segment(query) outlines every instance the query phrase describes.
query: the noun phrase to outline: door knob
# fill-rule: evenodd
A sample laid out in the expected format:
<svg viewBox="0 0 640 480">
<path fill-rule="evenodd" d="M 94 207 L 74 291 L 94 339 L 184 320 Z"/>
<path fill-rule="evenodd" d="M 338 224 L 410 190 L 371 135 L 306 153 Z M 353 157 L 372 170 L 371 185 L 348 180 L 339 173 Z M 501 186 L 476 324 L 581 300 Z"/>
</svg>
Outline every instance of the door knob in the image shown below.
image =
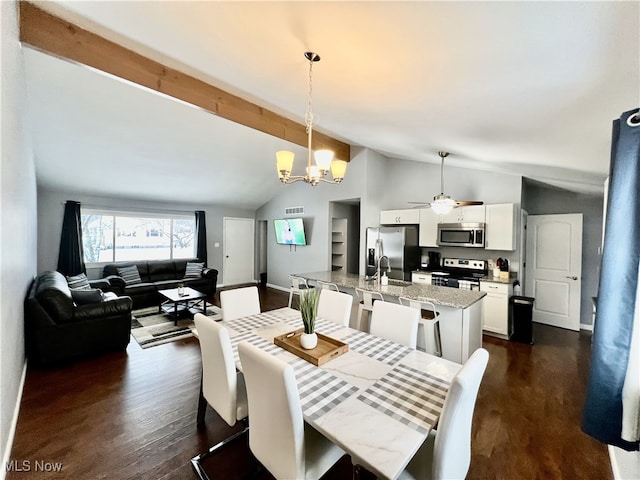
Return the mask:
<svg viewBox="0 0 640 480">
<path fill-rule="evenodd" d="M 564 278 L 573 279 L 571 280 L 576 280 L 579 278 L 576 276 L 567 276 Z"/>
</svg>

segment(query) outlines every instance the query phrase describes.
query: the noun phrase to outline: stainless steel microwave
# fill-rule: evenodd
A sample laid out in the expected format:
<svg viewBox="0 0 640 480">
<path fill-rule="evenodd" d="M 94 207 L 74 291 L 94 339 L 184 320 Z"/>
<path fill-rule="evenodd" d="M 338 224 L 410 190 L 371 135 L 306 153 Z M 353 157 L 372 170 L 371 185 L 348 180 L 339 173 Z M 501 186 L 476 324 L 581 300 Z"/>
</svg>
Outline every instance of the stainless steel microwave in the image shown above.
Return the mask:
<svg viewBox="0 0 640 480">
<path fill-rule="evenodd" d="M 437 246 L 450 246 L 469 247 L 484 248 L 485 244 L 485 223 L 446 223 L 442 224 L 438 224 Z"/>
</svg>

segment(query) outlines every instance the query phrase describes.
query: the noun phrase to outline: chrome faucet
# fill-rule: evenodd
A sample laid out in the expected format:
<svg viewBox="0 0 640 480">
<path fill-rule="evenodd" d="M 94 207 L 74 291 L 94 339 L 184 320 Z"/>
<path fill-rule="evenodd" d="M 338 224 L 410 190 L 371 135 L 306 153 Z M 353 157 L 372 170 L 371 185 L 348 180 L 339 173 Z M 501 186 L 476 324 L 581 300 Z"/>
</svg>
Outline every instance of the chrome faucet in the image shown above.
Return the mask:
<svg viewBox="0 0 640 480">
<path fill-rule="evenodd" d="M 382 260 L 384 257 L 387 261 L 387 272 L 390 272 L 391 270 L 389 258 L 385 255 L 381 255 L 378 259 L 377 266 L 376 277 L 378 285 L 379 287 L 381 278 L 380 272 Z"/>
</svg>

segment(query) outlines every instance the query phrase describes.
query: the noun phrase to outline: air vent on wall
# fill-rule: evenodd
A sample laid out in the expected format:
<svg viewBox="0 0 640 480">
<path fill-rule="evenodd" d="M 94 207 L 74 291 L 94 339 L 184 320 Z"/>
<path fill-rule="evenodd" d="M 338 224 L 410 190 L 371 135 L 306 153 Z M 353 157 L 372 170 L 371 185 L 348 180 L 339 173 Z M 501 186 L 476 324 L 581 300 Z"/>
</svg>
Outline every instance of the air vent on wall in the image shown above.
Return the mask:
<svg viewBox="0 0 640 480">
<path fill-rule="evenodd" d="M 284 215 L 300 215 L 304 214 L 304 209 L 303 205 L 298 207 L 286 207 L 284 211 Z"/>
</svg>

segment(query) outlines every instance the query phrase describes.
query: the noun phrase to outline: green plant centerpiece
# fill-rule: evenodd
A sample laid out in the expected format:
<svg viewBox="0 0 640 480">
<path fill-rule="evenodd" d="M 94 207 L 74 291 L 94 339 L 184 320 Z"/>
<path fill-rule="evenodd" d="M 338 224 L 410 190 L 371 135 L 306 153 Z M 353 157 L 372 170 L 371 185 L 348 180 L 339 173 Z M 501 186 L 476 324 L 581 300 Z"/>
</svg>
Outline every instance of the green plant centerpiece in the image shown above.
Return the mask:
<svg viewBox="0 0 640 480">
<path fill-rule="evenodd" d="M 306 349 L 311 349 L 317 347 L 317 336 L 315 332 L 315 323 L 317 312 L 319 297 L 319 293 L 318 289 L 310 289 L 300 295 L 300 310 L 305 332 L 300 337 L 301 346 Z"/>
</svg>

